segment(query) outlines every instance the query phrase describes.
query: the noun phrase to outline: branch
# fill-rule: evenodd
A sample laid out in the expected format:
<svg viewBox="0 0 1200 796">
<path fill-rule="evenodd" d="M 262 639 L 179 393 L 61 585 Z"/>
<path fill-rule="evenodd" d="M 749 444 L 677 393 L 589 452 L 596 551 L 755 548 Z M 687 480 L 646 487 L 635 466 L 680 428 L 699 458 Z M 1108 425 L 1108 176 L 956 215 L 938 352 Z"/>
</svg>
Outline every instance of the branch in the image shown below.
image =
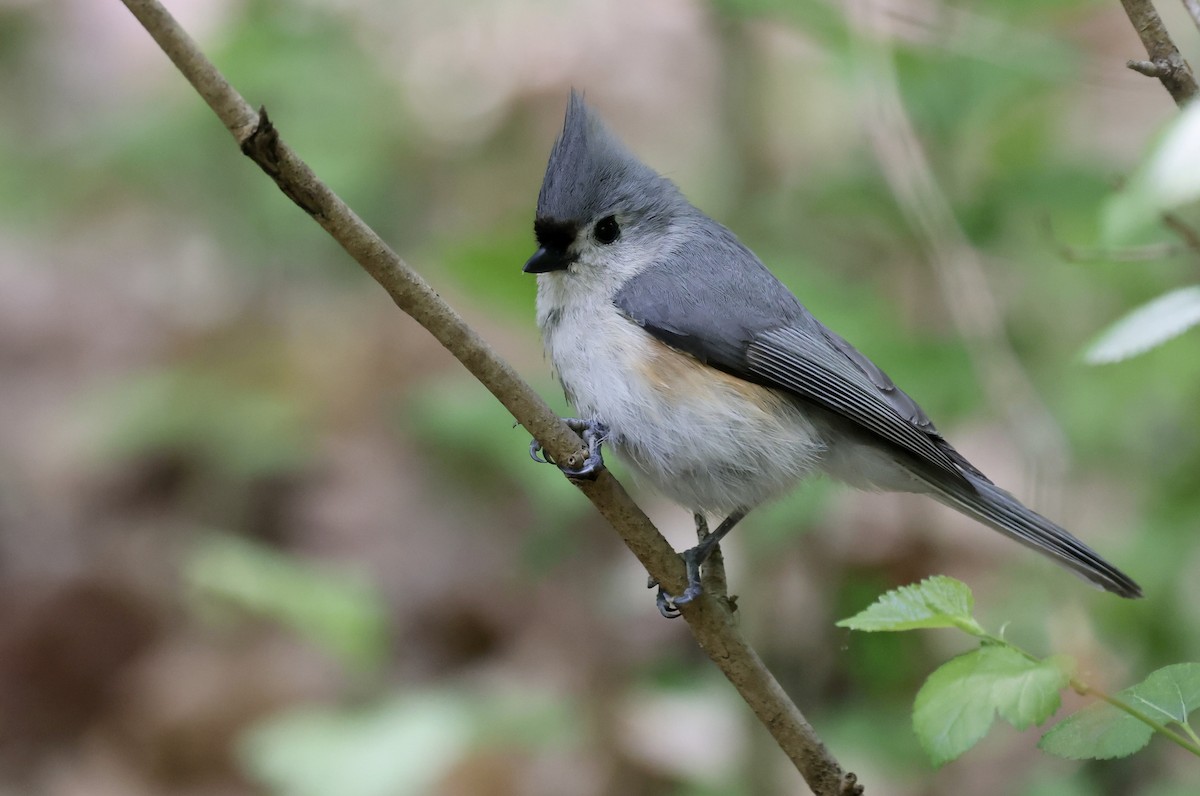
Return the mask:
<svg viewBox="0 0 1200 796">
<path fill-rule="evenodd" d="M 1174 44 L 1151 0 L 1121 0 L 1128 17 L 1143 42 L 1150 60 L 1129 60 L 1126 67 L 1145 75 L 1158 78 L 1178 105 L 1183 105 L 1198 94 L 1197 83 L 1190 67 Z"/>
<path fill-rule="evenodd" d="M 158 0 L 122 0 L 230 131 L 245 154 L 257 163 L 277 184 L 281 190 L 318 223 L 387 291 L 399 308 L 419 322 L 478 379 L 539 442 L 554 461 L 578 467 L 587 455 L 579 438 L 490 346 L 309 169 L 281 139 L 264 111 L 257 114 L 205 56 Z M 682 613 L 698 643 L 728 678 L 818 796 L 845 796 L 862 792 L 853 775 L 844 771 L 735 626 L 731 612 L 715 596 L 708 594 L 682 608 Z M 678 555 L 610 473 L 604 470 L 595 481 L 573 481 L 611 524 L 651 576 L 673 593 L 681 593 L 686 585 L 685 569 Z"/>
<path fill-rule="evenodd" d="M 1047 243 L 1053 247 L 1064 261 L 1076 263 L 1096 262 L 1101 261 L 1131 263 L 1153 261 L 1179 255 L 1183 249 L 1181 245 L 1168 243 L 1158 243 L 1112 248 L 1080 246 L 1068 243 L 1058 238 L 1054 229 L 1052 219 L 1048 216 L 1044 220 L 1043 231 Z M 1169 225 L 1168 219 L 1171 214 L 1164 214 L 1163 221 Z"/>
</svg>

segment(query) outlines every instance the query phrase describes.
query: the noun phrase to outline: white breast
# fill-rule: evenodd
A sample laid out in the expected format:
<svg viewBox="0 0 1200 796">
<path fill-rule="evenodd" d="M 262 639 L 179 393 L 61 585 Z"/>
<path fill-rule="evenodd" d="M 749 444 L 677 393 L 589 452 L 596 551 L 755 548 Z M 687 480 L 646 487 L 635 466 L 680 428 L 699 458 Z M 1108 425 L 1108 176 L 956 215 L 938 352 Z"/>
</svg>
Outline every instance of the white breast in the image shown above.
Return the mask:
<svg viewBox="0 0 1200 796">
<path fill-rule="evenodd" d="M 609 446 L 658 490 L 691 510 L 721 512 L 751 507 L 783 494 L 817 466 L 825 447 L 818 430 L 792 401 L 781 394 L 722 373 L 664 345 L 619 313 L 611 301 L 611 285 L 582 285 L 587 275 L 565 272 L 538 275 L 538 321 L 551 364 L 580 416 L 598 419 L 610 427 Z"/>
</svg>

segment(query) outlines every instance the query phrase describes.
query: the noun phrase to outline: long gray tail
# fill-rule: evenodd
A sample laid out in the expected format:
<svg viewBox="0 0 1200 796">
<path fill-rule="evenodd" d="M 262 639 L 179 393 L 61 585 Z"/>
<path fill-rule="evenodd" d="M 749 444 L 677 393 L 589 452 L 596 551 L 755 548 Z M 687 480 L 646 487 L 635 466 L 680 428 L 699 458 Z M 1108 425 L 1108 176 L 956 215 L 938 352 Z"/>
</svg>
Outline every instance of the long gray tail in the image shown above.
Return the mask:
<svg viewBox="0 0 1200 796">
<path fill-rule="evenodd" d="M 1127 598 L 1142 597 L 1141 588 L 1129 577 L 1103 559 L 1085 544 L 1061 527 L 1029 509 L 1007 492 L 969 473 L 963 473 L 971 486 L 960 482 L 947 483 L 941 478 L 938 484 L 923 478 L 930 487 L 933 497 L 1001 532 L 1018 542 L 1044 554 L 1105 590 Z"/>
</svg>

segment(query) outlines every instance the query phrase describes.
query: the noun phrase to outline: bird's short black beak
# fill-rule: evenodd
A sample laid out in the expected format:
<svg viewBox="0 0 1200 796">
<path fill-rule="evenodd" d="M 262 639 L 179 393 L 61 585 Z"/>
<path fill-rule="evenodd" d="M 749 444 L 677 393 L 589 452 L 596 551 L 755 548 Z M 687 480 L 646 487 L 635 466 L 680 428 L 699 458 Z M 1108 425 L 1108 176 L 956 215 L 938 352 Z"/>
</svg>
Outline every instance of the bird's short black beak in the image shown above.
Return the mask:
<svg viewBox="0 0 1200 796">
<path fill-rule="evenodd" d="M 535 253 L 531 256 L 524 266 L 523 271 L 527 273 L 542 273 L 566 269 L 576 258 L 565 251 L 550 249 L 539 247 Z"/>
</svg>

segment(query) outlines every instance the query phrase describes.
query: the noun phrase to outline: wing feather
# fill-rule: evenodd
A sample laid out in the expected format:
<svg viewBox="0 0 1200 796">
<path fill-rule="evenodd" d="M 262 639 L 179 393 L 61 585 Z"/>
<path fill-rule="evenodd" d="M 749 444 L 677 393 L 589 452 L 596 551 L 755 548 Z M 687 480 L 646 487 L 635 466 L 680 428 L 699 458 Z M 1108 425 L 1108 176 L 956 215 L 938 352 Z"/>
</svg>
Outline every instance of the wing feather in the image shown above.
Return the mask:
<svg viewBox="0 0 1200 796">
<path fill-rule="evenodd" d="M 934 467 L 934 471 L 961 480 L 964 472 L 984 477 L 942 438 L 920 407 L 868 358 L 815 319 L 783 284 L 728 230 L 703 216 L 690 247 L 667 252 L 655 265 L 629 280 L 617 293 L 613 301 L 626 316 L 661 341 L 731 375 L 793 394 L 846 418 L 869 433 Z"/>
<path fill-rule="evenodd" d="M 983 477 L 941 438 L 936 429 L 912 399 L 893 385 L 882 371 L 876 371 L 888 382 L 883 388 L 853 359 L 846 357 L 842 350 L 833 348 L 824 340 L 824 328 L 814 321 L 815 329 L 792 327 L 769 330 L 754 336 L 746 350 L 746 364 L 749 375 L 764 377 L 774 385 L 831 410 L 885 441 L 956 478 L 962 478 L 963 468 Z"/>
</svg>

